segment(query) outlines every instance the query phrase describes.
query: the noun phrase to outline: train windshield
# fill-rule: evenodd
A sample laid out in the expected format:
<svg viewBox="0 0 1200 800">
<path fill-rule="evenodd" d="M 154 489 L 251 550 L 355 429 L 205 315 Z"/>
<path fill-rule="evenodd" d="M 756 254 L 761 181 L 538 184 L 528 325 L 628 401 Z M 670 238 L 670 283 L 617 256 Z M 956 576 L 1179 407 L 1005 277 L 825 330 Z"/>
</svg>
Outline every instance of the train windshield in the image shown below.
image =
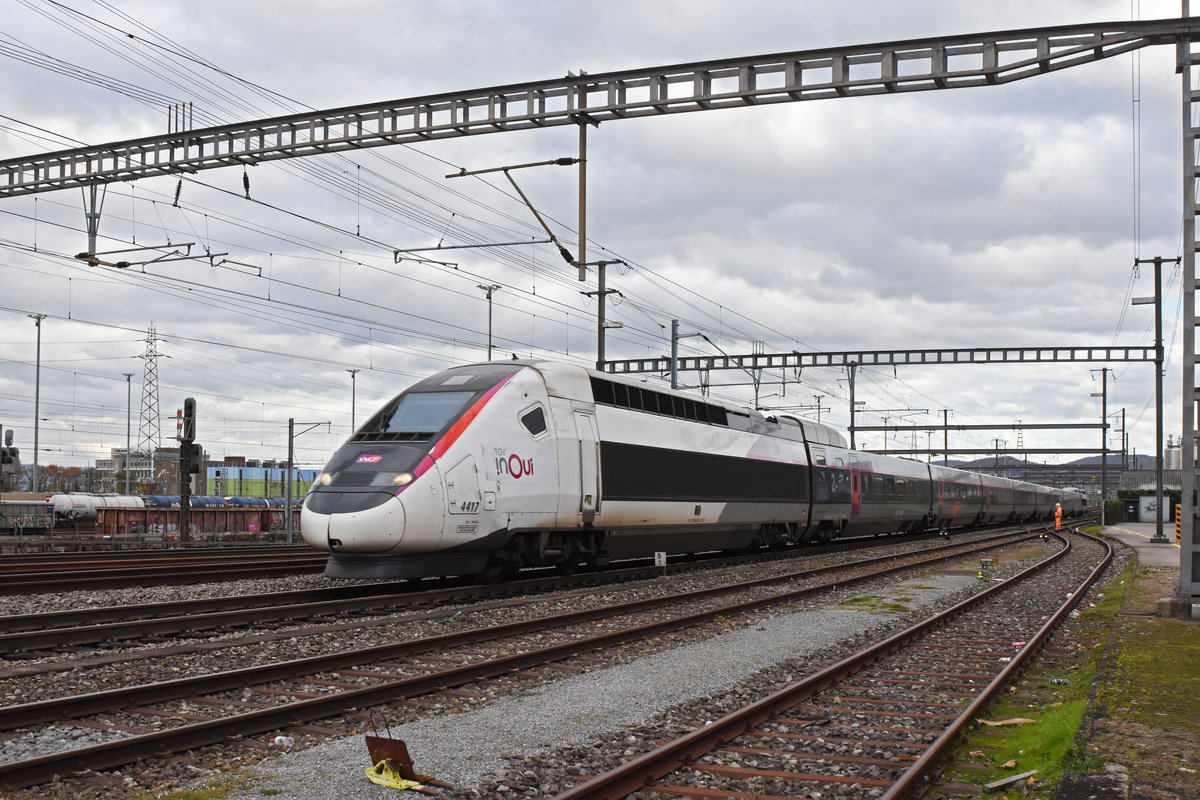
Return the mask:
<svg viewBox="0 0 1200 800">
<path fill-rule="evenodd" d="M 378 432 L 428 433 L 433 434 L 443 429 L 463 408 L 476 393 L 469 391 L 454 391 L 450 392 L 426 392 L 408 393 L 402 396 L 390 415 L 385 415 L 380 418 Z"/>
</svg>

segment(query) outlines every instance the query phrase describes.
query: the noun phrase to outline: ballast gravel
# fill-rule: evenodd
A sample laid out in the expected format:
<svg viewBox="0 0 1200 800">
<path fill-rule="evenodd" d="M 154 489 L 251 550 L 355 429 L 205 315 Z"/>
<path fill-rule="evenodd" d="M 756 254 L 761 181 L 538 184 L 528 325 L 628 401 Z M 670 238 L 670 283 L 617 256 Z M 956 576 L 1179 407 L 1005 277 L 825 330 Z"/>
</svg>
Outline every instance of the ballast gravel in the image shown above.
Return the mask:
<svg viewBox="0 0 1200 800">
<path fill-rule="evenodd" d="M 610 734 L 640 722 L 669 707 L 730 689 L 759 670 L 856 639 L 872 638 L 872 632 L 894 627 L 900 613 L 877 613 L 886 606 L 880 602 L 875 613 L 830 609 L 783 614 L 764 620 L 754 627 L 730 630 L 714 638 L 551 683 L 522 696 L 506 696 L 474 712 L 429 718 L 391 728 L 390 735 L 406 742 L 417 772 L 451 783 L 466 797 L 487 776 L 502 773 L 510 755 L 529 757 L 601 734 Z M 332 797 L 397 797 L 396 790 L 369 783 L 363 772 L 371 765 L 362 735 L 336 740 L 264 761 L 237 775 L 219 778 L 236 786 L 221 795 L 229 800 L 260 800 L 266 794 L 290 800 L 325 800 Z M 960 575 L 936 575 L 898 584 L 880 598 L 885 603 L 890 599 L 910 609 L 922 608 L 962 591 L 976 581 Z M 581 774 L 587 774 L 588 764 L 577 765 Z M 726 712 L 713 708 L 715 718 Z"/>
</svg>

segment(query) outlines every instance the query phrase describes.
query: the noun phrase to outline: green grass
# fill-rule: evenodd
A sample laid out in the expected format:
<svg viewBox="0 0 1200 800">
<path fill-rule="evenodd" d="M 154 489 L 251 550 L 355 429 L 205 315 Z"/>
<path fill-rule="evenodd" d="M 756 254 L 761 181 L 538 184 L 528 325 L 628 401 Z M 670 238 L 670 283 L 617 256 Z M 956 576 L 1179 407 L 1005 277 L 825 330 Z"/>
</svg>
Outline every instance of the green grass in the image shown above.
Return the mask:
<svg viewBox="0 0 1200 800">
<path fill-rule="evenodd" d="M 1018 717 L 1034 720 L 1028 724 L 999 727 L 980 726 L 969 734 L 958 748 L 958 760 L 985 767 L 969 769 L 957 763 L 948 766 L 941 782 L 957 782 L 979 785 L 1032 770 L 1039 785 L 1024 796 L 1031 798 L 1051 799 L 1064 772 L 1095 771 L 1102 768 L 1105 759 L 1076 750 L 1075 738 L 1088 704 L 1104 647 L 1100 647 L 1121 608 L 1125 590 L 1134 572 L 1131 566 L 1107 583 L 1096 606 L 1081 610 L 1079 618 L 1084 627 L 1080 636 L 1073 637 L 1074 643 L 1082 645 L 1088 657 L 1077 668 L 1065 671 L 1042 672 L 1035 666 L 1027 672 L 1016 688 L 1018 695 L 1002 695 L 981 717 L 993 721 Z M 1049 678 L 1069 680 L 1066 685 L 1050 684 Z M 1009 761 L 1016 761 L 1015 767 L 1004 768 Z M 971 757 L 972 751 L 983 755 Z"/>
<path fill-rule="evenodd" d="M 1087 670 L 1078 670 L 1068 686 L 1047 686 L 1053 689 L 1066 690 L 1056 694 L 1062 699 L 1051 700 L 1039 711 L 1031 712 L 1026 701 L 1017 701 L 1007 698 L 997 703 L 984 718 L 995 721 L 1017 717 L 1033 719 L 1033 723 L 1000 728 L 983 726 L 971 736 L 964 750 L 984 753 L 972 759 L 991 768 L 990 772 L 960 771 L 956 780 L 973 783 L 983 783 L 1036 769 L 1036 780 L 1057 783 L 1061 778 L 1082 716 L 1087 706 L 1087 692 L 1095 672 L 1094 668 Z M 1006 768 L 1002 766 L 1011 761 L 1016 761 L 1015 767 Z"/>
<path fill-rule="evenodd" d="M 913 598 L 901 597 L 888 598 L 873 596 L 862 596 L 849 599 L 837 604 L 835 608 L 843 610 L 856 610 L 879 614 L 892 613 L 908 613 L 911 609 L 903 604 Z"/>
<path fill-rule="evenodd" d="M 262 796 L 272 796 L 284 794 L 284 789 L 264 787 L 259 785 L 260 779 L 247 776 L 230 775 L 226 777 L 214 779 L 203 787 L 198 789 L 177 789 L 163 793 L 138 795 L 134 800 L 157 800 L 162 797 L 171 800 L 222 800 L 236 793 L 257 789 Z"/>
</svg>

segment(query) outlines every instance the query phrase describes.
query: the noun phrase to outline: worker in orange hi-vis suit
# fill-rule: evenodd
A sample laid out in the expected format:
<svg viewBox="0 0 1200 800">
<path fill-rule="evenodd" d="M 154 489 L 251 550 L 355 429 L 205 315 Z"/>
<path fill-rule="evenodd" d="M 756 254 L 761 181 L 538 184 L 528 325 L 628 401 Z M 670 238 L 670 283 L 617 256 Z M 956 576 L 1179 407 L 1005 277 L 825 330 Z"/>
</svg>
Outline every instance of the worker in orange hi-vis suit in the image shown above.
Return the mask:
<svg viewBox="0 0 1200 800">
<path fill-rule="evenodd" d="M 1056 504 L 1054 515 L 1055 523 L 1055 530 L 1057 531 L 1061 530 L 1062 510 L 1061 504 Z"/>
</svg>

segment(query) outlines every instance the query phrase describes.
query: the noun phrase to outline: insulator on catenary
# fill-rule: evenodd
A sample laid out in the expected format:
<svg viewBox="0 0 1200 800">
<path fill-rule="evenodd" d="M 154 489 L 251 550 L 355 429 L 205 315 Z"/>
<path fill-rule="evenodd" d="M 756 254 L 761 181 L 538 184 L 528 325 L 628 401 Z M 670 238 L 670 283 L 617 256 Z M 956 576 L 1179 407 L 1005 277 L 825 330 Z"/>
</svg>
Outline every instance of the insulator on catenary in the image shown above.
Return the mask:
<svg viewBox="0 0 1200 800">
<path fill-rule="evenodd" d="M 179 199 L 181 194 L 182 184 L 182 179 L 178 179 L 176 188 L 174 196 L 173 206 L 178 208 Z"/>
<path fill-rule="evenodd" d="M 245 191 L 245 198 L 250 200 L 250 182 L 248 177 L 248 173 L 244 169 L 243 178 L 243 183 Z"/>
</svg>

